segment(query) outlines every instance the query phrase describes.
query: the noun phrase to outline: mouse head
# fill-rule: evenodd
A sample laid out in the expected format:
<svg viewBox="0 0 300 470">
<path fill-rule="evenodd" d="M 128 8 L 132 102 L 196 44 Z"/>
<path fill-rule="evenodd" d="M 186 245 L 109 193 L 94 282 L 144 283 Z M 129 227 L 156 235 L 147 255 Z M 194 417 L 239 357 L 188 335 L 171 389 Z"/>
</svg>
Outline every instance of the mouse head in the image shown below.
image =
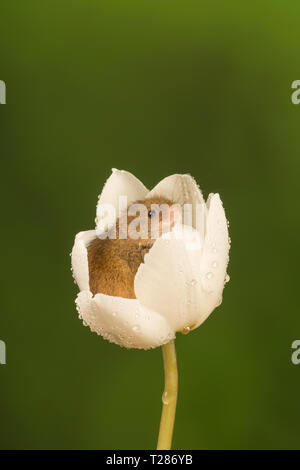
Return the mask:
<svg viewBox="0 0 300 470">
<path fill-rule="evenodd" d="M 157 196 L 153 196 L 153 197 L 131 204 L 120 218 L 119 223 L 119 228 L 120 238 L 128 238 L 145 242 L 151 245 L 154 243 L 155 239 L 159 238 L 164 233 L 166 233 L 172 230 L 175 224 L 181 220 L 181 206 L 165 198 Z"/>
</svg>

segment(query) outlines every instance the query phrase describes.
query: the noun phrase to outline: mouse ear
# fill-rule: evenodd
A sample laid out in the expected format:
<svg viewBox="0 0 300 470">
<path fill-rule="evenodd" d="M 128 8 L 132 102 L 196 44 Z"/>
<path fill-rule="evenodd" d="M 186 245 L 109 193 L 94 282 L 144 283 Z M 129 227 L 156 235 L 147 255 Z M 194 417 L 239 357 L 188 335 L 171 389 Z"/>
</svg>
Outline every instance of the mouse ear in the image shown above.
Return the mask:
<svg viewBox="0 0 300 470">
<path fill-rule="evenodd" d="M 186 205 L 185 209 L 187 218 L 191 219 L 185 223 L 194 227 L 195 229 L 197 226 L 197 205 L 201 206 L 205 206 L 205 202 L 198 184 L 192 176 L 188 174 L 175 174 L 167 177 L 160 181 L 150 192 L 147 196 L 148 199 L 154 196 L 158 196 L 163 197 L 181 205 Z M 190 217 L 188 214 L 190 211 Z"/>
<path fill-rule="evenodd" d="M 102 226 L 103 218 L 105 214 L 102 210 L 103 207 L 111 206 L 113 210 L 112 212 L 113 216 L 109 220 L 109 225 L 108 229 L 113 226 L 116 220 L 119 216 L 119 210 L 126 209 L 127 206 L 138 200 L 144 199 L 148 193 L 148 190 L 139 179 L 129 172 L 122 170 L 113 169 L 111 175 L 106 182 L 100 195 L 99 195 L 96 213 L 96 230 L 98 234 L 97 228 Z M 124 204 L 124 200 L 126 205 L 122 207 L 120 205 Z"/>
</svg>

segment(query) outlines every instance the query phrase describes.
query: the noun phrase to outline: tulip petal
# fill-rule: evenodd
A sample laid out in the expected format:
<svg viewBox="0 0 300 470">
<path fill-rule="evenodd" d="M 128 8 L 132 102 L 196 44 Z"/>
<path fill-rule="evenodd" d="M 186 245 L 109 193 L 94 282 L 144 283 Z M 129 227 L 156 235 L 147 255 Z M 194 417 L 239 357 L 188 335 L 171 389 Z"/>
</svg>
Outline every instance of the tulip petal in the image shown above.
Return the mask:
<svg viewBox="0 0 300 470">
<path fill-rule="evenodd" d="M 156 241 L 139 268 L 135 278 L 135 291 L 137 299 L 144 307 L 155 311 L 165 317 L 172 328 L 176 331 L 185 331 L 197 323 L 201 310 L 205 312 L 206 306 L 203 302 L 203 293 L 200 278 L 200 268 L 202 252 L 201 238 L 199 233 L 191 227 L 185 226 L 183 236 L 179 237 L 175 230 Z"/>
<path fill-rule="evenodd" d="M 135 278 L 135 290 L 136 296 L 142 306 L 155 311 L 164 316 L 175 331 L 187 332 L 202 323 L 219 303 L 222 294 L 228 259 L 228 252 L 229 248 L 227 226 L 225 215 L 219 196 L 215 195 L 211 198 L 207 220 L 207 231 L 203 247 L 200 234 L 191 227 L 184 227 L 183 236 L 177 240 L 176 229 L 169 234 L 169 240 L 166 236 L 157 240 L 145 258 L 144 263 L 140 265 Z"/>
<path fill-rule="evenodd" d="M 174 174 L 163 179 L 151 190 L 147 196 L 148 199 L 154 196 L 159 196 L 164 197 L 170 200 L 174 203 L 177 203 L 182 205 L 187 204 L 191 204 L 192 217 L 191 224 L 187 221 L 185 221 L 185 225 L 191 225 L 196 229 L 196 215 L 197 205 L 205 205 L 203 197 L 200 189 L 194 178 L 188 174 Z"/>
<path fill-rule="evenodd" d="M 226 280 L 226 273 L 229 257 L 230 241 L 228 231 L 228 225 L 221 199 L 217 193 L 210 195 L 207 202 L 208 210 L 208 214 L 206 224 L 206 232 L 201 263 L 201 280 L 203 289 L 207 297 L 207 308 L 208 314 L 204 313 L 199 319 L 196 326 L 199 326 L 206 318 L 211 311 L 222 302 L 222 294 Z"/>
<path fill-rule="evenodd" d="M 101 212 L 101 205 L 108 204 L 112 205 L 116 212 L 116 218 L 110 223 L 110 227 L 119 215 L 119 196 L 127 196 L 127 206 L 138 200 L 144 199 L 148 193 L 148 190 L 139 179 L 129 172 L 122 170 L 113 169 L 111 175 L 106 182 L 102 191 L 99 197 L 96 211 L 97 221 L 97 226 L 99 225 L 101 216 L 104 215 Z"/>
<path fill-rule="evenodd" d="M 74 244 L 71 255 L 71 259 L 73 275 L 78 285 L 80 290 L 89 290 L 89 277 L 88 258 L 86 245 L 96 238 L 96 234 L 95 230 L 89 230 L 80 232 L 76 235 Z"/>
<path fill-rule="evenodd" d="M 166 343 L 174 338 L 174 333 L 164 318 L 156 313 L 142 307 L 136 299 L 128 299 L 99 294 L 93 297 L 90 291 L 81 291 L 76 299 L 76 303 L 80 318 L 83 320 L 84 324 L 89 326 L 91 330 L 102 336 L 111 342 L 128 348 L 147 349 L 154 348 Z"/>
</svg>

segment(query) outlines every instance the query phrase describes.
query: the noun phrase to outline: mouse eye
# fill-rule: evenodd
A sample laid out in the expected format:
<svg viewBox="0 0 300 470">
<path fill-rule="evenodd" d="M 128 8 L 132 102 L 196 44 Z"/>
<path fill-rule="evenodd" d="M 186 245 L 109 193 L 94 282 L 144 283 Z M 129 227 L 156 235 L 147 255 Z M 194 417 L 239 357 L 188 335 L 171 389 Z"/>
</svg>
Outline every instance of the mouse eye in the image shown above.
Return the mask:
<svg viewBox="0 0 300 470">
<path fill-rule="evenodd" d="M 148 217 L 152 218 L 155 214 L 155 211 L 151 210 L 149 211 L 148 212 Z"/>
</svg>

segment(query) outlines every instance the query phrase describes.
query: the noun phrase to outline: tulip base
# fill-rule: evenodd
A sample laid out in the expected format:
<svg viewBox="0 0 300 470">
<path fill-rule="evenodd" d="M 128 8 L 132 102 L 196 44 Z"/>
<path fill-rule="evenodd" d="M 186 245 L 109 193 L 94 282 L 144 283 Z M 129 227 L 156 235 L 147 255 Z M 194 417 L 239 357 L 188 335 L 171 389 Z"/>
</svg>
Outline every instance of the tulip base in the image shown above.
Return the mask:
<svg viewBox="0 0 300 470">
<path fill-rule="evenodd" d="M 163 404 L 161 417 L 159 433 L 157 446 L 157 450 L 170 450 L 171 448 L 174 425 L 177 400 L 178 378 L 175 343 L 172 341 L 162 346 L 165 380 L 164 391 L 162 397 L 162 402 Z"/>
</svg>

